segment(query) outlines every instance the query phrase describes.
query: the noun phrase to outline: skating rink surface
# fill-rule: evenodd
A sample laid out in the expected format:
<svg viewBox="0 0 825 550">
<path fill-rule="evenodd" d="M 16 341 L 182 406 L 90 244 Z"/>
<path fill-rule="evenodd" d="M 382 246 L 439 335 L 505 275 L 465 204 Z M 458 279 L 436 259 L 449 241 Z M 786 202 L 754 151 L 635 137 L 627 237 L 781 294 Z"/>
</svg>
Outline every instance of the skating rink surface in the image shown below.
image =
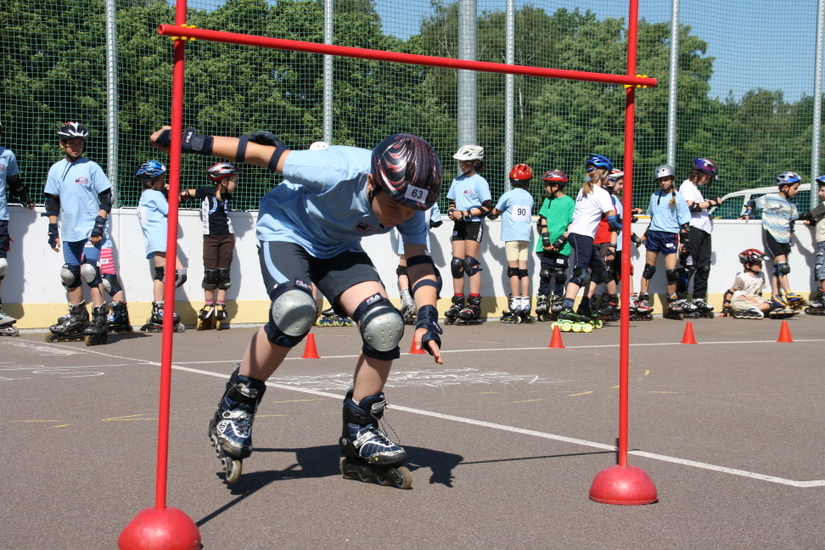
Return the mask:
<svg viewBox="0 0 825 550">
<path fill-rule="evenodd" d="M 492 322 L 470 327 L 444 327 L 444 365 L 436 365 L 429 355 L 409 354 L 412 330 L 405 335 L 387 387 L 386 433 L 406 448 L 414 481 L 410 491 L 342 478 L 338 470 L 342 397 L 351 380 L 360 341 L 356 328 L 313 328 L 320 359 L 302 359 L 302 343 L 270 380 L 253 431 L 255 450 L 238 484 L 228 485 L 207 437 L 207 425 L 229 376 L 256 328 L 244 328 L 175 334 L 173 368 L 167 505 L 182 510 L 197 524 L 205 549 L 374 548 L 825 549 L 825 318 L 800 315 L 787 321 L 794 343 L 778 343 L 781 322 L 720 319 L 691 321 L 697 344 L 681 344 L 687 323 L 661 319 L 631 323 L 629 464 L 642 468 L 654 481 L 660 499 L 656 504 L 628 506 L 595 503 L 587 497 L 597 473 L 615 464 L 618 431 L 619 323 L 585 334 L 562 333 L 564 349 L 550 349 L 551 324 L 509 325 Z M 121 532 L 139 511 L 155 506 L 161 334 L 112 335 L 108 345 L 88 347 L 81 343 L 46 344 L 43 332 L 24 332 L 19 338 L 0 337 L 0 397 L 3 403 L 2 490 L 0 549 L 114 549 Z"/>
</svg>

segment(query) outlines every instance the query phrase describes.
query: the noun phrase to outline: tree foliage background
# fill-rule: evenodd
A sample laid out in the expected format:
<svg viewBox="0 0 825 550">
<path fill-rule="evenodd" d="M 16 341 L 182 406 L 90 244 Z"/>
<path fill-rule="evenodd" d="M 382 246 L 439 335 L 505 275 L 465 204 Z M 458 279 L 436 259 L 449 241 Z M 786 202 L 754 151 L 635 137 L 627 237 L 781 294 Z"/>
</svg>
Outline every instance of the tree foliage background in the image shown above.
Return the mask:
<svg viewBox="0 0 825 550">
<path fill-rule="evenodd" d="M 0 20 L 0 58 L 5 69 L 0 76 L 0 118 L 5 128 L 1 143 L 17 153 L 23 177 L 39 200 L 49 165 L 62 158 L 53 133 L 62 121 L 77 120 L 88 126 L 92 135 L 86 154 L 106 169 L 106 98 L 104 1 L 4 0 L 4 15 Z M 795 102 L 785 102 L 781 91 L 753 89 L 741 98 L 711 99 L 709 93 L 714 59 L 706 55 L 707 44 L 684 26 L 680 30 L 677 172 L 685 174 L 692 158 L 707 155 L 720 164 L 723 182 L 712 194 L 719 195 L 741 188 L 770 185 L 775 175 L 789 169 L 804 174 L 810 162 L 813 98 L 807 95 Z M 323 137 L 323 57 L 316 55 L 196 41 L 187 45 L 185 125 L 206 134 L 235 135 L 269 129 L 292 148 L 304 148 Z M 456 70 L 334 58 L 334 143 L 369 148 L 391 132 L 408 131 L 430 140 L 442 156 L 447 184 L 454 168 L 450 157 L 456 148 Z M 588 152 L 607 154 L 619 168 L 623 163 L 624 87 L 516 76 L 515 81 L 515 161 L 529 163 L 539 175 L 549 169 L 565 169 L 574 184 L 584 178 L 582 162 Z M 174 10 L 165 0 L 117 0 L 119 114 L 118 195 L 122 206 L 135 206 L 141 190 L 131 175 L 140 162 L 152 158 L 167 162 L 162 153 L 148 146 L 147 135 L 170 120 L 172 41 L 157 34 L 157 25 L 174 22 Z M 610 73 L 625 73 L 626 31 L 623 19 L 598 17 L 590 11 L 558 9 L 550 13 L 534 5 L 522 5 L 516 17 L 516 64 Z M 661 86 L 637 92 L 636 203 L 644 206 L 653 187 L 650 175 L 656 165 L 665 162 L 670 24 L 641 21 L 639 36 L 639 73 L 658 77 Z M 374 4 L 368 0 L 335 1 L 335 44 L 439 56 L 457 57 L 458 25 L 456 4 L 433 2 L 431 15 L 421 21 L 419 32 L 404 41 L 384 32 Z M 187 22 L 201 28 L 323 42 L 323 2 L 312 0 L 228 0 L 213 10 L 190 8 Z M 495 198 L 505 190 L 507 169 L 504 165 L 504 75 L 478 73 L 478 137 L 487 152 L 487 176 Z M 505 61 L 504 12 L 483 12 L 478 19 L 479 61 Z M 255 209 L 261 196 L 280 180 L 267 171 L 247 166 L 236 197 L 237 208 Z M 206 185 L 203 172 L 212 159 L 184 156 L 182 187 Z M 532 189 L 538 201 L 544 191 L 538 184 Z"/>
</svg>

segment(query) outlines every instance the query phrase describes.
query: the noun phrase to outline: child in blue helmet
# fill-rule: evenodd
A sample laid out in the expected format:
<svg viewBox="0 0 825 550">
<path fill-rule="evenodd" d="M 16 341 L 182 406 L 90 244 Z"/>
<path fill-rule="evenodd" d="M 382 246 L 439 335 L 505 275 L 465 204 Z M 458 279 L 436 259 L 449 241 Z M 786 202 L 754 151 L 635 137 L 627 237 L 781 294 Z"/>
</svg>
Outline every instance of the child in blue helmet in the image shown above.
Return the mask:
<svg viewBox="0 0 825 550">
<path fill-rule="evenodd" d="M 316 321 L 317 309 L 312 293 L 312 283 L 331 301 L 337 313 L 355 319 L 363 342 L 351 387 L 343 401 L 343 432 L 338 441 L 345 458 L 341 468 L 345 477 L 368 476 L 409 488 L 410 472 L 399 465 L 406 460 L 407 452 L 388 438 L 379 426 L 387 403 L 383 391 L 394 360 L 400 356 L 399 343 L 404 331 L 404 318 L 389 300 L 378 273 L 360 242 L 364 236 L 386 233 L 397 227 L 403 240 L 414 301 L 418 307 L 414 338 L 415 346 L 428 352 L 441 365 L 441 334 L 436 307 L 437 285 L 433 262 L 426 249 L 428 226 L 425 213 L 438 199 L 442 185 L 441 164 L 432 146 L 418 136 L 402 133 L 387 137 L 372 150 L 335 145 L 322 150 L 291 151 L 271 132 L 259 132 L 238 138 L 200 135 L 191 130 L 183 130 L 181 152 L 216 156 L 231 162 L 252 164 L 283 174 L 285 179 L 262 198 L 256 227 L 261 269 L 271 304 L 268 323 L 254 335 L 237 370 L 231 376 L 209 426 L 210 439 L 220 455 L 229 483 L 237 480 L 241 472 L 241 461 L 252 453 L 251 431 L 256 411 L 266 389 L 266 381 L 283 362 L 290 350 L 302 342 Z M 166 151 L 171 144 L 171 129 L 163 128 L 149 138 L 153 144 Z"/>
<path fill-rule="evenodd" d="M 788 275 L 791 269 L 787 259 L 792 247 L 793 223 L 799 216 L 796 206 L 792 201 L 798 192 L 802 180 L 796 172 L 783 172 L 776 177 L 778 192 L 764 195 L 748 202 L 744 217 L 747 221 L 755 208 L 762 211 L 763 240 L 768 254 L 773 260 L 773 274 L 771 283 L 774 305 L 782 305 L 791 310 L 800 310 L 806 303 L 802 296 L 790 290 Z"/>
<path fill-rule="evenodd" d="M 166 180 L 166 167 L 158 161 L 152 160 L 143 163 L 135 172 L 135 178 L 142 183 L 144 188 L 139 201 L 137 212 L 145 242 L 146 258 L 152 260 L 154 268 L 152 313 L 147 323 L 141 330 L 160 330 L 163 323 L 164 297 L 165 285 L 168 275 L 166 271 L 168 223 L 167 219 L 169 208 L 167 197 L 168 187 Z M 177 259 L 174 283 L 176 287 L 182 286 L 187 278 L 186 270 L 182 266 L 180 258 Z M 174 317 L 175 331 L 183 332 L 179 316 L 176 312 Z"/>
</svg>

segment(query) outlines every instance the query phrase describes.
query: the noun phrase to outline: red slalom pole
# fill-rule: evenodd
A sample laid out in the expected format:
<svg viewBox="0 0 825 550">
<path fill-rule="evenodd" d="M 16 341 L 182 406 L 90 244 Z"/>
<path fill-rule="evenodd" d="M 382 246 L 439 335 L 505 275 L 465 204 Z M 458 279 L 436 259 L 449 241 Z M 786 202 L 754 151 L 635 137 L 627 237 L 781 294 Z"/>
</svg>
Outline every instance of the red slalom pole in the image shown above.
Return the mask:
<svg viewBox="0 0 825 550">
<path fill-rule="evenodd" d="M 635 127 L 635 87 L 629 86 L 626 92 L 625 124 L 624 179 L 622 248 L 619 374 L 619 434 L 617 464 L 599 472 L 594 479 L 590 489 L 590 499 L 599 503 L 630 505 L 649 504 L 658 501 L 656 488 L 651 479 L 643 469 L 627 464 L 628 442 L 629 376 L 630 266 L 631 228 L 632 208 L 634 139 Z M 630 0 L 628 26 L 627 76 L 635 75 L 637 68 L 638 14 L 638 0 Z"/>
<path fill-rule="evenodd" d="M 158 33 L 165 36 L 195 38 L 201 40 L 284 50 L 409 64 L 497 73 L 602 83 L 656 87 L 658 83 L 656 78 L 638 77 L 634 74 L 622 75 L 546 68 L 448 58 L 332 45 L 202 29 L 186 28 L 170 25 L 159 25 Z"/>
<path fill-rule="evenodd" d="M 118 545 L 121 550 L 145 550 L 161 548 L 171 550 L 196 550 L 202 548 L 200 533 L 193 520 L 181 510 L 166 507 L 168 467 L 169 414 L 170 410 L 174 322 L 175 285 L 172 281 L 164 286 L 164 316 L 162 328 L 161 366 L 160 377 L 155 507 L 142 510 L 127 526 L 118 538 Z M 167 273 L 177 265 L 177 245 L 181 150 L 185 64 L 185 41 L 178 39 L 174 44 L 171 137 L 168 200 L 169 204 L 167 246 Z M 183 25 L 186 21 L 186 0 L 178 0 L 176 6 L 176 24 Z"/>
</svg>

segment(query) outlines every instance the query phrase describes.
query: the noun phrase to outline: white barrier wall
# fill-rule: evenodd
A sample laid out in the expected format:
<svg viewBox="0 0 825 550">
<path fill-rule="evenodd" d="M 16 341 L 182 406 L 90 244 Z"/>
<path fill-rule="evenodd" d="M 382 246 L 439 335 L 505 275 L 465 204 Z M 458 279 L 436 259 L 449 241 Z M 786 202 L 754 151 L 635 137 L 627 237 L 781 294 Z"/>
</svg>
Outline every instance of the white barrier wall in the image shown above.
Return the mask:
<svg viewBox="0 0 825 550">
<path fill-rule="evenodd" d="M 11 205 L 9 232 L 13 241 L 8 256 L 8 269 L 0 290 L 5 312 L 19 319 L 18 328 L 45 328 L 66 311 L 66 294 L 59 277 L 64 255 L 52 251 L 47 244 L 48 221 L 40 207 L 33 211 Z M 231 215 L 236 235 L 236 251 L 231 273 L 232 285 L 228 292 L 227 307 L 231 323 L 261 323 L 266 322 L 269 302 L 260 273 L 254 227 L 257 212 L 236 212 Z M 143 237 L 135 210 L 123 208 L 112 211 L 112 234 L 119 277 L 126 293 L 133 324 L 141 324 L 151 311 L 153 269 L 145 256 Z M 760 221 L 717 220 L 713 236 L 714 250 L 708 300 L 720 309 L 723 295 L 739 269 L 738 252 L 746 248 L 763 248 Z M 179 215 L 179 250 L 184 266 L 188 268 L 188 280 L 176 293 L 176 310 L 187 324 L 194 324 L 196 313 L 203 303 L 202 230 L 198 211 L 184 210 Z M 508 292 L 505 257 L 499 222 L 486 221 L 487 233 L 481 248 L 483 312 L 488 318 L 497 319 L 505 305 Z M 815 253 L 812 228 L 798 223 L 791 257 L 791 288 L 807 297 L 816 288 L 811 274 Z M 375 263 L 391 297 L 397 304 L 398 292 L 395 272 L 397 265 L 397 232 L 365 238 L 362 244 Z M 444 288 L 439 309 L 441 313 L 448 308 L 453 285 L 448 264 L 451 258 L 450 237 L 453 223 L 447 222 L 433 231 L 432 255 L 444 278 Z M 665 270 L 660 257 L 650 292 L 660 294 L 656 302 L 657 310 L 661 311 L 665 289 Z M 633 279 L 637 291 L 644 262 L 644 248 L 634 249 L 633 258 L 636 274 Z M 529 265 L 533 295 L 538 285 L 538 269 L 535 255 L 531 255 Z M 640 221 L 632 227 L 637 234 L 644 233 L 646 222 Z"/>
</svg>

